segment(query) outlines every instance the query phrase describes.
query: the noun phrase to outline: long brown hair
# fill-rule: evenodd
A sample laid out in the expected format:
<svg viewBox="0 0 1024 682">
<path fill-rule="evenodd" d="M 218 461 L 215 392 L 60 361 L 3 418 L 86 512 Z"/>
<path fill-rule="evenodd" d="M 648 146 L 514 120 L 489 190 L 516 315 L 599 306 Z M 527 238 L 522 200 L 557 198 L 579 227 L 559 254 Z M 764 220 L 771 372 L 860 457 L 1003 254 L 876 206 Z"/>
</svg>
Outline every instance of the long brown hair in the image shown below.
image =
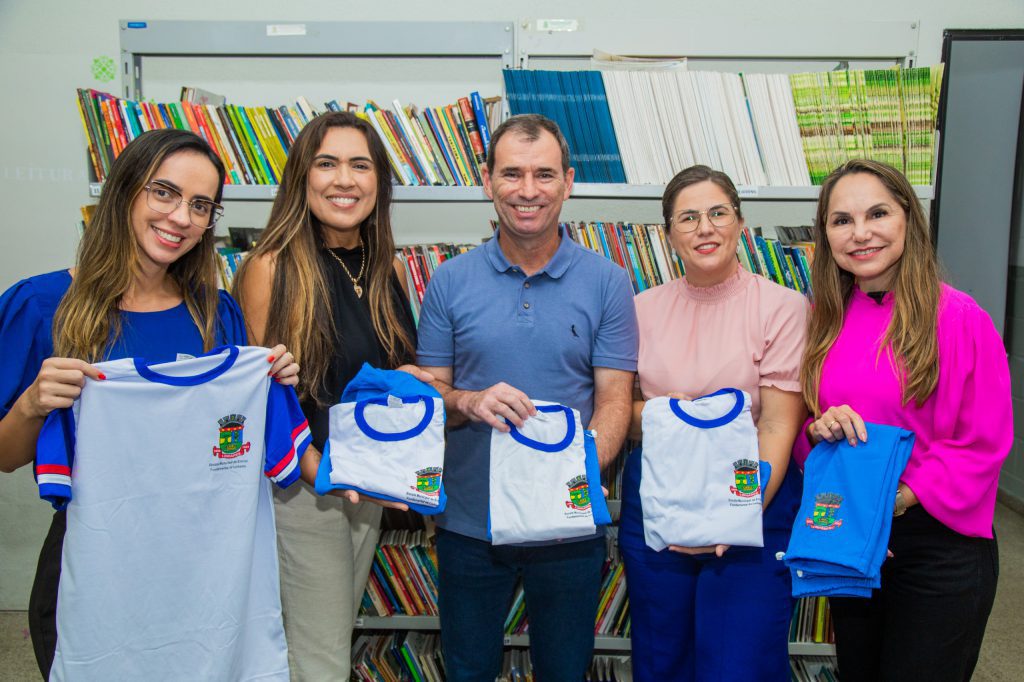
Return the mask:
<svg viewBox="0 0 1024 682">
<path fill-rule="evenodd" d="M 112 165 L 93 216 L 79 244 L 76 271 L 71 284 L 56 310 L 52 328 L 55 355 L 94 362 L 104 359 L 107 346 L 121 334 L 121 303 L 139 271 L 140 262 L 139 249 L 131 223 L 132 206 L 162 163 L 176 153 L 196 153 L 209 160 L 217 171 L 219 179 L 215 201 L 221 201 L 225 171 L 223 164 L 203 139 L 191 132 L 173 129 L 162 129 L 143 133 L 125 147 Z M 202 335 L 204 350 L 211 350 L 216 344 L 218 292 L 213 229 L 207 229 L 194 247 L 168 267 L 167 274 L 178 286 L 191 317 Z"/>
<path fill-rule="evenodd" d="M 354 128 L 365 136 L 377 177 L 377 198 L 374 210 L 359 227 L 366 253 L 368 299 L 373 327 L 386 355 L 386 363 L 394 368 L 415 352 L 413 342 L 402 325 L 391 294 L 390 279 L 393 275 L 394 244 L 391 225 L 392 177 L 386 150 L 370 124 L 349 112 L 330 112 L 317 117 L 304 127 L 290 150 L 266 229 L 249 258 L 271 257 L 275 265 L 264 342 L 268 345 L 285 343 L 303 369 L 303 379 L 299 388 L 300 396 L 323 404 L 327 398 L 327 376 L 337 340 L 326 279 L 319 253 L 324 243 L 321 226 L 311 211 L 307 199 L 307 180 L 314 158 L 329 128 Z M 244 308 L 244 280 L 248 273 L 248 258 L 236 277 L 234 294 Z"/>
<path fill-rule="evenodd" d="M 819 415 L 819 389 L 822 367 L 826 356 L 842 329 L 846 307 L 855 283 L 851 273 L 840 268 L 833 259 L 826 232 L 831 195 L 839 179 L 851 174 L 866 173 L 877 177 L 905 213 L 906 229 L 904 253 L 897 263 L 893 281 L 894 310 L 891 321 L 879 349 L 887 353 L 897 372 L 901 387 L 903 405 L 914 399 L 919 406 L 933 393 L 938 381 L 938 361 L 937 322 L 941 283 L 938 264 L 931 241 L 929 223 L 910 183 L 901 172 L 884 163 L 856 158 L 835 169 L 823 182 L 815 220 L 815 254 L 812 270 L 812 287 L 816 299 L 809 320 L 808 338 L 801 375 L 803 398 L 814 415 Z"/>
</svg>

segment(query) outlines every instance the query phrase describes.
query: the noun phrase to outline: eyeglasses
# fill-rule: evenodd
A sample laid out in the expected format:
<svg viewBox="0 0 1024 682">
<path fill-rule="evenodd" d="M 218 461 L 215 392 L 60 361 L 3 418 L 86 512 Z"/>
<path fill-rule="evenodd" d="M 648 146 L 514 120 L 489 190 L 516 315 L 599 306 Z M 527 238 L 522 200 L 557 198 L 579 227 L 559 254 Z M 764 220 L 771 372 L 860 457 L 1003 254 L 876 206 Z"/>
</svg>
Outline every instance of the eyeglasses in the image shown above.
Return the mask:
<svg viewBox="0 0 1024 682">
<path fill-rule="evenodd" d="M 147 204 L 150 209 L 165 214 L 170 214 L 178 208 L 184 200 L 182 194 L 177 190 L 162 183 L 153 182 L 143 187 L 147 192 Z M 189 218 L 192 225 L 205 229 L 213 228 L 224 212 L 223 206 L 207 199 L 193 199 L 184 203 L 189 207 Z"/>
<path fill-rule="evenodd" d="M 717 228 L 727 228 L 737 221 L 737 207 L 730 205 L 716 205 L 704 211 L 689 210 L 681 212 L 674 217 L 672 227 L 683 233 L 689 233 L 697 230 L 700 224 L 701 216 L 706 215 L 710 224 Z"/>
</svg>

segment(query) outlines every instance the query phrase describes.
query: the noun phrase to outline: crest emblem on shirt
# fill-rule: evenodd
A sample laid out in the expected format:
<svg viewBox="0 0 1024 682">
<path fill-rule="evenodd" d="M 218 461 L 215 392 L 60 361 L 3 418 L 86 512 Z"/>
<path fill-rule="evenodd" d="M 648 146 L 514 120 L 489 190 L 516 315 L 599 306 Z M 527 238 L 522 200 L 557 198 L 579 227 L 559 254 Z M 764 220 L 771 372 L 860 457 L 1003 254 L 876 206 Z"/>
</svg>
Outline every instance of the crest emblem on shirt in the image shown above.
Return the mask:
<svg viewBox="0 0 1024 682">
<path fill-rule="evenodd" d="M 811 517 L 806 519 L 806 525 L 812 529 L 819 530 L 832 530 L 842 525 L 842 519 L 835 518 L 839 510 L 843 497 L 835 493 L 825 492 L 816 494 L 814 510 Z"/>
<path fill-rule="evenodd" d="M 441 482 L 441 476 L 443 471 L 442 467 L 427 467 L 416 471 L 417 479 L 415 489 L 419 492 L 427 495 L 434 496 L 438 496 Z"/>
<path fill-rule="evenodd" d="M 735 480 L 735 485 L 730 487 L 730 492 L 739 497 L 745 498 L 754 497 L 760 494 L 760 489 L 758 467 L 758 463 L 749 459 L 741 459 L 732 463 Z"/>
<path fill-rule="evenodd" d="M 219 428 L 219 444 L 213 447 L 213 455 L 220 459 L 233 459 L 248 453 L 252 444 L 244 441 L 243 431 L 246 416 L 238 414 L 230 414 L 218 420 Z"/>
<path fill-rule="evenodd" d="M 579 475 L 566 482 L 570 499 L 564 502 L 567 508 L 579 511 L 585 511 L 589 509 L 591 505 L 589 491 L 589 487 L 586 475 Z"/>
</svg>

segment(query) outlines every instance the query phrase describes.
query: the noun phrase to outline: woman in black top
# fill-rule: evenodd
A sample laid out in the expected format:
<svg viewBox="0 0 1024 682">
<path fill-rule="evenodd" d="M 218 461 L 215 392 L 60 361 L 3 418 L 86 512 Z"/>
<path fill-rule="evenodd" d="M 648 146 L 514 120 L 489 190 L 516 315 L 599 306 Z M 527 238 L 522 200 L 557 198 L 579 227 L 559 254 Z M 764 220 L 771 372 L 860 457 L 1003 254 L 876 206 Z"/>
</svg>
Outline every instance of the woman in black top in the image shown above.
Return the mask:
<svg viewBox="0 0 1024 682">
<path fill-rule="evenodd" d="M 238 273 L 235 294 L 245 314 L 251 340 L 261 344 L 286 342 L 303 370 L 298 392 L 311 427 L 314 443 L 305 456 L 319 458 L 328 435 L 328 412 L 364 361 L 378 367 L 403 369 L 424 380 L 431 378 L 411 365 L 415 358 L 415 329 L 409 306 L 404 267 L 396 258 L 390 220 L 392 181 L 385 148 L 370 125 L 352 114 L 337 112 L 318 116 L 302 130 L 291 149 L 264 236 Z M 281 578 L 281 595 L 292 680 L 349 680 L 352 627 L 369 572 L 378 534 L 381 507 L 359 502 L 358 494 L 318 497 L 309 485 L 299 484 L 275 496 Z"/>
</svg>

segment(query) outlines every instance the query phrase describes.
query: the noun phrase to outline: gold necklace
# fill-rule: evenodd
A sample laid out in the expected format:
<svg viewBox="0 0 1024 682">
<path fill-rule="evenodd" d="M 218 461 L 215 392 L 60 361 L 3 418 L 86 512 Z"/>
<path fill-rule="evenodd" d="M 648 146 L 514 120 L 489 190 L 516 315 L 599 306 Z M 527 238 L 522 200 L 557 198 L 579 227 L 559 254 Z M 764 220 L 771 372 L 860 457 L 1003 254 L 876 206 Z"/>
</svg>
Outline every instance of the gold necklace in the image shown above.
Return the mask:
<svg viewBox="0 0 1024 682">
<path fill-rule="evenodd" d="M 360 242 L 361 252 L 361 263 L 359 271 L 354 278 L 351 273 L 341 258 L 325 245 L 323 246 L 327 251 L 338 263 L 343 269 L 345 273 L 352 283 L 354 291 L 358 298 L 361 298 L 364 289 L 358 284 L 358 280 L 362 277 L 365 266 L 365 254 L 366 250 Z"/>
</svg>

